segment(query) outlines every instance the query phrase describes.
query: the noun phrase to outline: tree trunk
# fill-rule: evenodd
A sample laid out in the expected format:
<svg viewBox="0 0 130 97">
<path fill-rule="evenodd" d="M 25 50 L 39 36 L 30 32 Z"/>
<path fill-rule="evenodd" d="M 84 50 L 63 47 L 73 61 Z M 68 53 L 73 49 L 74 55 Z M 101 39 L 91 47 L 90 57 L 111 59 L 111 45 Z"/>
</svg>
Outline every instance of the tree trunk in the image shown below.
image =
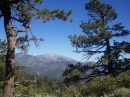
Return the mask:
<svg viewBox="0 0 130 97">
<path fill-rule="evenodd" d="M 16 33 L 12 26 L 11 19 L 11 14 L 10 5 L 6 3 L 4 7 L 3 14 L 4 12 L 4 23 L 5 31 L 7 39 L 7 45 L 8 43 L 6 58 L 6 76 L 4 84 L 3 95 L 5 97 L 14 97 L 14 70 L 15 72 L 14 67 L 14 59 L 15 49 L 16 37 Z"/>
<path fill-rule="evenodd" d="M 114 76 L 113 67 L 112 61 L 111 57 L 113 56 L 110 55 L 111 51 L 109 39 L 106 39 L 107 52 L 108 58 L 108 74 L 112 75 L 113 76 Z"/>
</svg>

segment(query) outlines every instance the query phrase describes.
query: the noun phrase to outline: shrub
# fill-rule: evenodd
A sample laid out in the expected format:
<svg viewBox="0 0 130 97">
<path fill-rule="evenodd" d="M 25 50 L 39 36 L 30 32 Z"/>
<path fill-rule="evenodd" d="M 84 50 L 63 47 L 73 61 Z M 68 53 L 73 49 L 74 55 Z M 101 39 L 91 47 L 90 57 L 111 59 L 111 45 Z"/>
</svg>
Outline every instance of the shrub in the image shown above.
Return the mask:
<svg viewBox="0 0 130 97">
<path fill-rule="evenodd" d="M 113 77 L 109 75 L 106 76 L 102 78 L 97 77 L 93 79 L 90 83 L 85 86 L 81 86 L 81 94 L 84 96 L 90 96 L 91 97 L 93 94 L 93 97 L 99 97 L 103 95 L 104 93 L 113 91 L 114 90 L 117 88 L 117 83 L 116 78 Z"/>
<path fill-rule="evenodd" d="M 68 88 L 63 92 L 62 93 L 62 97 L 82 97 L 79 92 L 77 88 L 73 86 L 71 86 Z"/>
<path fill-rule="evenodd" d="M 121 89 L 117 89 L 112 92 L 108 94 L 105 94 L 104 97 L 130 97 L 130 89 L 124 88 L 119 88 Z"/>
<path fill-rule="evenodd" d="M 119 83 L 118 83 L 120 87 L 122 87 L 129 88 L 130 86 L 130 73 L 126 73 L 128 72 L 124 73 L 123 73 L 118 76 L 117 79 Z"/>
<path fill-rule="evenodd" d="M 43 97 L 57 97 L 57 96 L 49 94 L 48 94 Z"/>
</svg>

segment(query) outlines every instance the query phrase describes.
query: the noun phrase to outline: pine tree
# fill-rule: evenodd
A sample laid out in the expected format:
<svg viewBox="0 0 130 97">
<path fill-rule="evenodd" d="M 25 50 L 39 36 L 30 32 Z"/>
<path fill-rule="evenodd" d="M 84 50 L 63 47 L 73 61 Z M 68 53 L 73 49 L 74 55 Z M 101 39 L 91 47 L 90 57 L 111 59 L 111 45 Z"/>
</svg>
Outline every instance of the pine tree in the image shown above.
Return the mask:
<svg viewBox="0 0 130 97">
<path fill-rule="evenodd" d="M 44 2 L 41 0 L 0 0 L 0 18 L 3 17 L 4 19 L 4 25 L 7 41 L 8 47 L 7 45 L 6 63 L 6 77 L 4 87 L 4 93 L 3 91 L 4 97 L 14 97 L 14 67 L 15 47 L 21 48 L 22 50 L 26 50 L 26 46 L 27 48 L 29 45 L 29 41 L 33 40 L 37 46 L 37 43 L 38 39 L 33 35 L 30 29 L 30 23 L 32 19 L 40 19 L 44 22 L 48 21 L 51 19 L 57 18 L 63 20 L 63 21 L 67 21 L 68 20 L 68 16 L 70 16 L 72 12 L 71 10 L 68 12 L 66 12 L 63 10 L 56 9 L 51 11 L 45 8 L 41 9 L 37 9 L 36 6 L 36 5 L 40 5 Z M 16 21 L 21 24 L 26 29 L 24 30 L 18 29 L 17 30 L 15 26 L 13 26 L 14 21 Z M 16 37 L 19 32 L 25 32 L 25 37 L 19 37 L 17 40 Z M 32 35 L 32 38 L 28 39 L 28 32 L 29 30 Z M 40 40 L 42 40 L 41 38 Z"/>
<path fill-rule="evenodd" d="M 130 59 L 125 57 L 125 54 L 130 54 L 130 42 L 126 41 L 117 41 L 121 38 L 129 35 L 130 33 L 127 29 L 126 31 L 124 26 L 122 26 L 122 23 L 116 23 L 115 25 L 113 21 L 117 18 L 117 14 L 110 4 L 108 4 L 100 2 L 100 0 L 90 0 L 89 2 L 85 4 L 85 8 L 88 12 L 88 16 L 91 18 L 86 22 L 82 21 L 80 26 L 84 33 L 84 35 L 70 35 L 69 37 L 73 47 L 76 47 L 76 52 L 78 53 L 83 52 L 86 54 L 86 58 L 88 59 L 95 54 L 102 55 L 97 57 L 99 57 L 99 59 L 95 64 L 91 65 L 86 65 L 82 66 L 81 64 L 79 65 L 75 65 L 71 64 L 67 69 L 64 74 L 64 76 L 66 76 L 65 82 L 66 81 L 70 81 L 68 82 L 77 81 L 77 82 L 81 80 L 89 81 L 92 77 L 97 76 L 108 75 L 117 76 L 119 73 L 124 72 L 130 69 Z M 75 75 L 72 77 L 67 77 L 74 69 L 76 69 L 80 71 L 79 75 Z M 113 26 L 112 24 L 113 22 Z"/>
</svg>

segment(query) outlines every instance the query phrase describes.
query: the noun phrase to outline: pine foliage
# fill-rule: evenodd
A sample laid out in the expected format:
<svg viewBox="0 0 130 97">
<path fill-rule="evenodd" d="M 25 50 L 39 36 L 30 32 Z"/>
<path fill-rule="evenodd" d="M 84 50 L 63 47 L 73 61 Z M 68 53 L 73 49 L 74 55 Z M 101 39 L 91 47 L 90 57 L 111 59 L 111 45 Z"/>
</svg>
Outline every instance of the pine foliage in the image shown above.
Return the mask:
<svg viewBox="0 0 130 97">
<path fill-rule="evenodd" d="M 99 55 L 98 57 L 98 61 L 94 64 L 90 65 L 88 64 L 84 66 L 85 65 L 80 65 L 78 68 L 77 65 L 73 65 L 73 67 L 68 66 L 67 70 L 65 72 L 69 71 L 68 72 L 68 75 L 73 69 L 77 68 L 81 73 L 74 79 L 74 77 L 64 79 L 67 81 L 70 81 L 77 80 L 77 82 L 80 80 L 90 81 L 92 77 L 97 76 L 99 76 L 111 74 L 112 76 L 116 76 L 122 72 L 124 72 L 130 69 L 130 58 L 128 58 L 124 55 L 129 54 L 130 54 L 130 42 L 128 41 L 119 41 L 119 39 L 121 39 L 129 35 L 130 33 L 129 31 L 125 29 L 125 28 L 120 21 L 120 23 L 116 23 L 113 21 L 117 19 L 117 14 L 113 8 L 110 4 L 103 3 L 99 0 L 91 0 L 85 4 L 85 9 L 88 11 L 88 15 L 89 19 L 87 22 L 81 21 L 81 25 L 80 26 L 84 33 L 83 35 L 71 35 L 69 36 L 72 46 L 76 48 L 76 51 L 77 53 L 84 52 L 86 56 L 85 58 L 88 59 L 93 56 L 97 54 Z M 82 77 L 81 75 L 82 73 Z"/>
<path fill-rule="evenodd" d="M 17 41 L 16 47 L 26 52 L 27 52 L 28 49 L 26 48 L 30 46 L 29 43 L 30 41 L 34 41 L 35 45 L 38 46 L 39 46 L 38 41 L 43 41 L 43 39 L 41 38 L 39 39 L 35 36 L 33 34 L 31 30 L 31 21 L 34 20 L 41 19 L 43 23 L 44 23 L 52 19 L 56 19 L 54 18 L 60 19 L 64 21 L 69 21 L 68 17 L 72 14 L 72 10 L 70 10 L 67 12 L 63 11 L 65 10 L 56 9 L 52 10 L 48 10 L 47 8 L 44 8 L 43 4 L 44 4 L 43 0 L 1 0 L 0 3 L 0 18 L 5 17 L 5 13 L 4 15 L 5 9 L 9 8 L 11 12 L 10 13 L 11 25 L 13 29 L 17 32 L 16 34 L 18 34 L 19 31 L 20 32 L 25 32 L 25 36 L 22 36 L 18 37 L 16 43 Z M 22 25 L 20 26 L 25 29 L 20 29 L 16 26 L 15 22 L 17 22 Z M 30 32 L 32 36 L 31 37 L 30 39 L 28 36 L 28 32 Z M 39 7 L 40 5 L 41 9 L 37 9 L 40 7 L 37 8 L 38 5 Z"/>
</svg>

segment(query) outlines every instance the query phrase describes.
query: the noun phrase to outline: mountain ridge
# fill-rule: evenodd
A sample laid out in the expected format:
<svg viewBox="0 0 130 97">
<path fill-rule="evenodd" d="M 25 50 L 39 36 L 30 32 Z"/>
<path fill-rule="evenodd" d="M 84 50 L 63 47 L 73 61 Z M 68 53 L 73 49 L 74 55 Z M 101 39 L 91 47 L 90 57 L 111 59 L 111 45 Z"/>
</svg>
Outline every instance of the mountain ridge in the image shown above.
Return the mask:
<svg viewBox="0 0 130 97">
<path fill-rule="evenodd" d="M 71 58 L 68 58 L 68 57 L 56 54 L 45 53 L 43 54 L 34 56 L 29 54 L 23 53 L 16 53 L 15 56 L 15 61 L 25 66 L 26 67 L 25 71 L 29 72 L 33 73 L 32 72 L 37 74 L 46 76 L 53 77 L 59 79 L 63 79 L 62 75 L 68 64 L 72 64 L 71 63 L 75 64 L 79 61 L 77 61 Z"/>
</svg>

